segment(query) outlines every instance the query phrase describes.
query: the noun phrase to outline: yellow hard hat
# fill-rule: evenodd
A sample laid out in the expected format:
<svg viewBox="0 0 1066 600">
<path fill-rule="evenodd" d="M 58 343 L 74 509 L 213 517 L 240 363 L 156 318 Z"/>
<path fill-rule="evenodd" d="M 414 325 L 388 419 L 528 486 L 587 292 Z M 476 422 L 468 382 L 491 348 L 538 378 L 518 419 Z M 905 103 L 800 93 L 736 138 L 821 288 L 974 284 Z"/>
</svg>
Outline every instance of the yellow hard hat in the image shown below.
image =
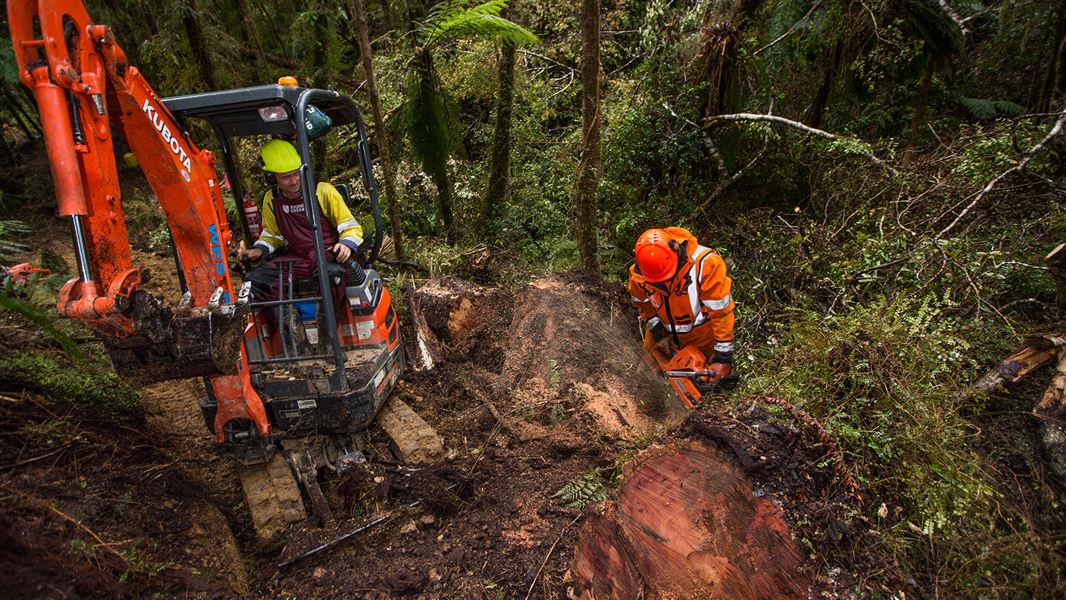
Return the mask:
<svg viewBox="0 0 1066 600">
<path fill-rule="evenodd" d="M 296 170 L 300 168 L 302 161 L 295 147 L 290 143 L 286 141 L 278 139 L 274 139 L 267 143 L 262 149 L 261 154 L 264 170 L 273 173 L 288 173 Z"/>
</svg>

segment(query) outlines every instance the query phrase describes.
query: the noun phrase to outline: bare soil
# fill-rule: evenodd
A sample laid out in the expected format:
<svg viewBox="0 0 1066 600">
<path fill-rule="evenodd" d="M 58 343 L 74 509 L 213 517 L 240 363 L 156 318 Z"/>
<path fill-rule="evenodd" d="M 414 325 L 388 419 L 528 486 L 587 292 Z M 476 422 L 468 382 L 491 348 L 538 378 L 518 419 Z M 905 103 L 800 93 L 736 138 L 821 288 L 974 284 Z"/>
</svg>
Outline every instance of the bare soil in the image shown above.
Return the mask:
<svg viewBox="0 0 1066 600">
<path fill-rule="evenodd" d="M 821 452 L 795 452 L 805 442 L 799 429 L 779 429 L 781 439 L 759 442 L 734 432 L 774 428 L 762 413 L 749 415 L 747 424 L 709 411 L 690 418 L 664 383 L 644 362 L 624 289 L 583 274 L 563 274 L 534 282 L 515 295 L 459 281 L 431 283 L 429 292 L 448 295 L 425 315 L 444 351 L 445 363 L 429 372 L 407 374 L 396 393 L 441 433 L 448 458 L 433 465 L 401 465 L 393 458 L 384 432 L 373 428 L 365 434 L 370 462 L 322 483 L 338 521 L 329 529 L 298 523 L 280 546 L 265 548 L 256 543 L 233 464 L 216 456 L 197 406 L 203 385 L 194 380 L 163 383 L 141 390 L 144 413 L 123 423 L 94 417 L 0 382 L 0 492 L 6 508 L 0 519 L 0 585 L 24 597 L 111 597 L 151 595 L 209 597 L 270 596 L 340 598 L 564 597 L 575 593 L 575 547 L 590 509 L 569 508 L 556 493 L 568 483 L 591 474 L 610 488 L 629 460 L 657 442 L 689 438 L 716 449 L 718 460 L 729 465 L 749 496 L 772 498 L 790 521 L 826 522 L 806 517 L 835 502 L 831 477 L 815 466 Z M 153 271 L 152 287 L 176 300 L 176 277 L 171 259 L 138 252 L 135 260 Z M 310 559 L 298 560 L 303 553 L 383 516 L 383 523 Z M 4 345 L 25 348 L 28 327 L 2 312 Z M 751 465 L 751 460 L 780 464 L 780 469 Z M 59 432 L 42 436 L 40 427 L 59 427 Z M 717 423 L 718 434 L 709 434 L 706 423 Z M 56 353 L 44 340 L 39 351 Z"/>
</svg>

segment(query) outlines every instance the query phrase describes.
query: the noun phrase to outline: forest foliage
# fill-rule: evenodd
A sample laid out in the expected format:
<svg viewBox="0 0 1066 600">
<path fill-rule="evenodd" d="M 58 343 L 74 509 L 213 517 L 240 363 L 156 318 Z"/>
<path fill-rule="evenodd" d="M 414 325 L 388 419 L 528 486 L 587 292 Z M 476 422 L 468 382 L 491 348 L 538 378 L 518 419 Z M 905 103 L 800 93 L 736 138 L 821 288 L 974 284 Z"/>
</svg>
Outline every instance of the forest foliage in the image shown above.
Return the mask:
<svg viewBox="0 0 1066 600">
<path fill-rule="evenodd" d="M 1054 288 L 1041 259 L 1066 236 L 1066 140 L 1050 134 L 1066 115 L 1066 6 L 1058 0 L 602 0 L 600 31 L 602 160 L 596 192 L 598 255 L 606 279 L 622 280 L 638 233 L 651 226 L 681 225 L 729 258 L 738 308 L 738 366 L 746 381 L 729 402 L 743 403 L 744 393 L 781 396 L 818 418 L 838 441 L 868 498 L 846 525 L 873 534 L 865 585 L 876 594 L 917 590 L 982 597 L 1048 597 L 1064 584 L 1062 496 L 1044 477 L 1021 412 L 1032 399 L 970 397 L 967 383 L 1011 350 L 1022 333 L 1053 327 Z M 581 1 L 365 0 L 377 85 L 391 144 L 374 149 L 395 164 L 399 226 L 413 260 L 433 273 L 456 272 L 515 286 L 538 274 L 579 268 L 572 201 L 582 142 Z M 94 19 L 111 25 L 129 57 L 163 96 L 274 82 L 281 75 L 352 94 L 369 111 L 351 0 L 185 0 L 165 4 L 139 0 L 89 1 Z M 19 86 L 9 43 L 0 48 L 4 162 L 14 167 L 25 162 L 25 144 L 40 138 L 32 103 Z M 24 241 L 10 218 L 24 207 L 49 207 L 47 185 L 38 180 L 4 182 L 0 216 L 0 251 Z M 508 126 L 506 201 L 491 209 L 485 205 L 500 126 Z M 326 147 L 316 172 L 351 174 L 357 163 L 350 143 L 340 140 Z M 159 233 L 162 221 L 146 196 L 126 199 L 137 231 Z M 513 103 L 507 123 L 496 119 L 501 63 L 513 69 Z M 833 135 L 826 137 L 781 122 L 725 119 L 735 113 L 776 116 Z M 470 266 L 471 250 L 489 252 L 492 270 Z M 502 59 L 510 43 L 514 64 Z"/>
</svg>

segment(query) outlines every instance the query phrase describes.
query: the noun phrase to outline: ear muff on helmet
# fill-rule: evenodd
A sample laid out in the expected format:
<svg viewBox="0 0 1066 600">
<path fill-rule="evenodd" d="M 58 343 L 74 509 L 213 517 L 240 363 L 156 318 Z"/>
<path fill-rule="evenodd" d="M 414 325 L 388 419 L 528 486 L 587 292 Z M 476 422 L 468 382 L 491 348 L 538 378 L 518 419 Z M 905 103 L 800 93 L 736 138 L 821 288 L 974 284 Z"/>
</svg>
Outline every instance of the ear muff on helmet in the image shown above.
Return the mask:
<svg viewBox="0 0 1066 600">
<path fill-rule="evenodd" d="M 299 169 L 302 163 L 299 153 L 293 145 L 285 140 L 273 139 L 263 146 L 260 154 L 263 170 L 269 173 L 288 173 Z"/>
<path fill-rule="evenodd" d="M 638 238 L 635 248 L 636 263 L 640 272 L 648 282 L 657 283 L 666 281 L 673 277 L 676 272 L 679 262 L 679 251 L 678 244 L 669 239 L 662 229 L 652 229 L 645 232 Z"/>
</svg>

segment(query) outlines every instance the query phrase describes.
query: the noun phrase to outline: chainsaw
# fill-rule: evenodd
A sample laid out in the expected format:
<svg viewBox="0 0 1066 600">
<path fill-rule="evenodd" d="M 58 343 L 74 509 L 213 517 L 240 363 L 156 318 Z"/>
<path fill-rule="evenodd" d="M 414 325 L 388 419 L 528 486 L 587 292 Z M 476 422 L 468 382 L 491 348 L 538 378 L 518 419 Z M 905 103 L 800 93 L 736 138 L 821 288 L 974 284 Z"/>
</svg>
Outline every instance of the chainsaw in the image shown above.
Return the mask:
<svg viewBox="0 0 1066 600">
<path fill-rule="evenodd" d="M 694 346 L 687 346 L 676 353 L 669 361 L 664 370 L 664 374 L 675 392 L 690 410 L 701 400 L 704 395 L 720 389 L 733 389 L 740 378 L 732 373 L 716 380 L 712 379 L 718 374 L 708 369 L 709 364 L 706 355 Z"/>
</svg>

